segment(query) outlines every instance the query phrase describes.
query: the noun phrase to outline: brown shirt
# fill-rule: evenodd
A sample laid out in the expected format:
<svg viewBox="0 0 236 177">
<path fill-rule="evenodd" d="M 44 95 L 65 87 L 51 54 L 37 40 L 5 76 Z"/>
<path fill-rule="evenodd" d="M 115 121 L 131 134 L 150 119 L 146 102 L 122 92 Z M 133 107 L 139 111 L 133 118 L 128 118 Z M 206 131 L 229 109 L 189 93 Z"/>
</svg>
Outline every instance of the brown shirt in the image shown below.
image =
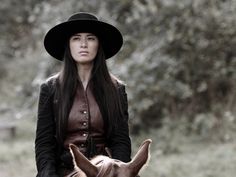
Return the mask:
<svg viewBox="0 0 236 177">
<path fill-rule="evenodd" d="M 96 150 L 97 148 L 99 152 L 103 150 L 104 148 L 105 137 L 104 132 L 104 124 L 102 116 L 98 105 L 91 91 L 91 85 L 89 82 L 88 85 L 86 89 L 84 89 L 83 85 L 79 84 L 75 98 L 69 115 L 67 132 L 67 136 L 64 142 L 64 147 L 67 148 L 70 143 L 72 143 L 78 146 L 81 152 L 85 154 L 87 150 L 87 144 L 88 146 L 87 139 L 91 136 L 95 142 L 99 141 L 99 143 L 96 143 Z"/>
</svg>

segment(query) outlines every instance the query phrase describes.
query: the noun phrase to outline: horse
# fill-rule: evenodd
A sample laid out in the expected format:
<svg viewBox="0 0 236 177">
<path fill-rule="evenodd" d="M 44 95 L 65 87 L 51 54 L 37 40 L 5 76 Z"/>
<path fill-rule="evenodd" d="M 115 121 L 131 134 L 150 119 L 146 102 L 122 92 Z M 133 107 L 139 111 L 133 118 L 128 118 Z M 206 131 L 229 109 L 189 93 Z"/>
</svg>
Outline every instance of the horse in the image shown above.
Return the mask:
<svg viewBox="0 0 236 177">
<path fill-rule="evenodd" d="M 110 157 L 102 155 L 99 155 L 89 160 L 80 152 L 78 147 L 73 144 L 69 144 L 70 153 L 72 154 L 73 160 L 75 166 L 75 170 L 72 175 L 69 176 L 72 177 L 136 177 L 142 168 L 148 161 L 150 157 L 150 145 L 152 141 L 151 139 L 147 139 L 142 143 L 134 157 L 130 162 L 126 163 L 116 159 L 114 159 Z"/>
</svg>

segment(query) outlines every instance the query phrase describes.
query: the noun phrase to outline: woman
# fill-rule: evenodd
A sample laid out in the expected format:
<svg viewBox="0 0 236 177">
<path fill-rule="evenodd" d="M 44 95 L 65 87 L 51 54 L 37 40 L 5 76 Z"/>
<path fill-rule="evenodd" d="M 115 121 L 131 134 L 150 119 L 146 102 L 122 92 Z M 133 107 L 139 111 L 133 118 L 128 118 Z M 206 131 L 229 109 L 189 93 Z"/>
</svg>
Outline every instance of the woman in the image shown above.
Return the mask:
<svg viewBox="0 0 236 177">
<path fill-rule="evenodd" d="M 71 156 L 68 149 L 68 145 L 72 143 L 79 147 L 80 151 L 89 159 L 98 154 L 106 154 L 105 147 L 109 148 L 113 158 L 126 162 L 130 161 L 131 145 L 129 134 L 127 97 L 124 85 L 108 72 L 106 60 L 116 54 L 120 49 L 123 43 L 123 39 L 121 34 L 117 28 L 107 23 L 98 20 L 94 15 L 87 13 L 78 13 L 73 15 L 66 21 L 50 29 L 46 35 L 44 41 L 45 48 L 51 56 L 63 62 L 62 70 L 54 76 L 48 79 L 41 85 L 39 98 L 37 124 L 35 144 L 36 163 L 38 172 L 37 177 L 52 177 L 65 176 L 73 173 L 74 168 Z"/>
</svg>

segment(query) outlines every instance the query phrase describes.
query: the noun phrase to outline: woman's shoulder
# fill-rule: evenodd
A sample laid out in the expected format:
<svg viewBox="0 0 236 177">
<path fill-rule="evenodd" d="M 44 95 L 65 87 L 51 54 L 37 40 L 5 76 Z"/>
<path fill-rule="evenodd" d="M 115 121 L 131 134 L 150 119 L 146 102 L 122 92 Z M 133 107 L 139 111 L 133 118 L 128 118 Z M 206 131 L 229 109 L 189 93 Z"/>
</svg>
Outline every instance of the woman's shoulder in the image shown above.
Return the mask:
<svg viewBox="0 0 236 177">
<path fill-rule="evenodd" d="M 56 83 L 58 79 L 58 74 L 55 74 L 47 78 L 42 82 L 41 86 L 55 87 L 56 85 Z"/>
<path fill-rule="evenodd" d="M 118 89 L 122 91 L 125 90 L 126 86 L 125 82 L 121 80 L 116 80 L 116 85 Z"/>
<path fill-rule="evenodd" d="M 113 75 L 111 75 L 112 82 L 116 85 L 114 86 L 117 86 L 118 88 L 122 87 L 125 87 L 126 86 L 125 82 L 120 79 L 117 77 Z"/>
</svg>

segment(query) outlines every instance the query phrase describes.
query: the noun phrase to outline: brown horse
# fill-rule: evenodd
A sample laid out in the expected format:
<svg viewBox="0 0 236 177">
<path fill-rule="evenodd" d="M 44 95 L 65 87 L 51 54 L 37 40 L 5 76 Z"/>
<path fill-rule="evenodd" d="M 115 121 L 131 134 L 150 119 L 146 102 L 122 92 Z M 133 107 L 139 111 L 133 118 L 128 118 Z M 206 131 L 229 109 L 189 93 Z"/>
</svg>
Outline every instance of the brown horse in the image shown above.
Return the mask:
<svg viewBox="0 0 236 177">
<path fill-rule="evenodd" d="M 76 170 L 73 175 L 69 175 L 72 177 L 136 177 L 143 166 L 147 163 L 149 156 L 149 151 L 150 145 L 152 141 L 148 139 L 143 142 L 138 151 L 134 157 L 131 161 L 127 163 L 101 155 L 97 156 L 89 161 L 79 150 L 75 145 L 71 144 L 70 145 L 70 151 L 73 157 L 75 166 L 76 166 Z"/>
</svg>

